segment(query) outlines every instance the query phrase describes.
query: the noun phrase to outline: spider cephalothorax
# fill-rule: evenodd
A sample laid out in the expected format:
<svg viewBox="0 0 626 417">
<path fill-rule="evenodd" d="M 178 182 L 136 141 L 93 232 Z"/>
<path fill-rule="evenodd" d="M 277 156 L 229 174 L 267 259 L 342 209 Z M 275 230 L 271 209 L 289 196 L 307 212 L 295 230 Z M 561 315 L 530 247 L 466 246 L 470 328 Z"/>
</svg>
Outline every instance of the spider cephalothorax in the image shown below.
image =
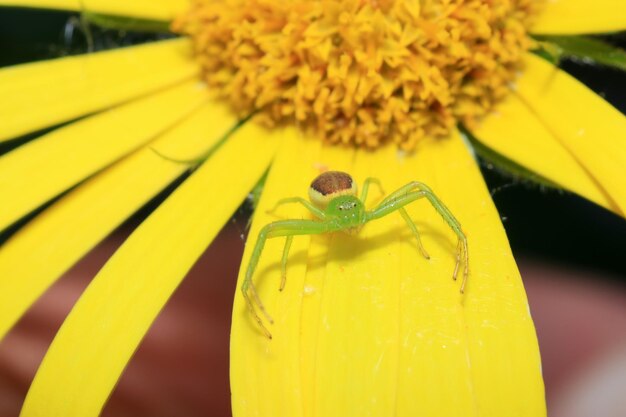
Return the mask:
<svg viewBox="0 0 626 417">
<path fill-rule="evenodd" d="M 255 319 L 266 335 L 271 339 L 271 335 L 263 323 L 255 308 L 255 304 L 269 322 L 273 322 L 263 305 L 252 281 L 252 277 L 257 265 L 266 240 L 273 237 L 286 236 L 286 241 L 281 264 L 282 277 L 280 291 L 284 288 L 286 280 L 286 264 L 293 237 L 297 235 L 319 234 L 340 231 L 355 234 L 368 222 L 385 216 L 395 211 L 399 211 L 416 238 L 419 250 L 429 260 L 429 255 L 424 249 L 416 226 L 404 208 L 407 204 L 422 198 L 426 198 L 458 236 L 456 259 L 453 275 L 455 281 L 462 258 L 464 264 L 463 279 L 460 289 L 463 293 L 469 271 L 467 240 L 458 221 L 427 185 L 415 181 L 408 184 L 387 196 L 371 211 L 364 209 L 369 186 L 373 183 L 381 187 L 380 182 L 374 178 L 367 178 L 364 182 L 360 197 L 357 196 L 357 185 L 349 174 L 336 171 L 329 171 L 321 174 L 313 180 L 309 189 L 310 202 L 300 197 L 292 197 L 279 200 L 271 212 L 284 203 L 299 203 L 305 206 L 318 220 L 297 219 L 277 221 L 269 224 L 261 229 L 248 266 L 242 288 L 243 295 L 249 308 Z"/>
<path fill-rule="evenodd" d="M 357 234 L 365 222 L 365 215 L 366 213 L 364 205 L 358 197 L 349 195 L 335 197 L 332 201 L 330 201 L 325 211 L 326 215 L 329 220 L 334 218 L 335 227 L 349 234 Z"/>
</svg>

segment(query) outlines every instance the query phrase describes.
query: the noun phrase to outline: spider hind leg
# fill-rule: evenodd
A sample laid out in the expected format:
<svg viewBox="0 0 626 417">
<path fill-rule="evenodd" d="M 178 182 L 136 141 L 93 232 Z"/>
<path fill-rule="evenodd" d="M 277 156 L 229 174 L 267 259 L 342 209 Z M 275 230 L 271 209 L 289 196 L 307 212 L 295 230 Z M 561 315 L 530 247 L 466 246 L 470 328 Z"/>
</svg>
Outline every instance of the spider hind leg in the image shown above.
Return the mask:
<svg viewBox="0 0 626 417">
<path fill-rule="evenodd" d="M 283 220 L 268 224 L 261 229 L 250 258 L 243 283 L 241 289 L 248 308 L 253 317 L 266 336 L 271 339 L 272 335 L 264 324 L 263 321 L 257 312 L 257 308 L 270 324 L 273 324 L 273 320 L 266 310 L 257 291 L 252 279 L 260 258 L 267 239 L 283 236 L 287 238 L 282 258 L 282 277 L 280 290 L 284 287 L 286 276 L 286 263 L 293 236 L 319 234 L 329 231 L 332 227 L 331 223 L 322 221 L 302 220 Z"/>
<path fill-rule="evenodd" d="M 249 291 L 250 289 L 253 294 L 254 298 L 258 305 L 260 303 L 260 299 L 253 284 L 248 285 L 245 282 L 242 287 L 242 291 L 247 307 L 254 319 L 257 323 L 266 337 L 272 340 L 272 335 L 266 327 L 255 309 L 253 300 L 250 296 Z M 260 306 L 261 310 L 267 318 L 268 316 L 269 318 L 268 322 L 273 323 L 273 322 L 265 310 L 261 302 Z"/>
<path fill-rule="evenodd" d="M 289 251 L 293 240 L 293 236 L 287 236 L 285 243 L 285 246 L 283 251 L 283 255 L 281 261 L 281 283 L 279 289 L 282 292 L 286 284 L 287 270 L 287 263 Z"/>
<path fill-rule="evenodd" d="M 464 268 L 463 275 L 463 280 L 460 288 L 460 292 L 464 293 L 465 286 L 468 278 L 469 272 L 469 256 L 468 251 L 467 240 L 463 233 L 463 238 L 459 240 L 457 252 L 457 265 L 455 268 L 455 272 L 458 268 L 458 263 L 459 265 L 461 254 L 463 257 Z"/>
</svg>

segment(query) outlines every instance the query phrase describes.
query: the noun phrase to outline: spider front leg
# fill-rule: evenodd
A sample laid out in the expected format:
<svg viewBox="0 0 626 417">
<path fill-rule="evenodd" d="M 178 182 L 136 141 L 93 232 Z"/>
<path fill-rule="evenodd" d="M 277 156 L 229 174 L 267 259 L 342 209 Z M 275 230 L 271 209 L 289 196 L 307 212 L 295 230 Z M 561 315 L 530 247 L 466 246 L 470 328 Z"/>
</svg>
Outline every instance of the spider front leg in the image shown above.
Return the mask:
<svg viewBox="0 0 626 417">
<path fill-rule="evenodd" d="M 403 210 L 403 207 L 412 202 L 422 198 L 426 197 L 434 208 L 443 218 L 455 233 L 458 239 L 455 268 L 453 274 L 453 279 L 456 280 L 461 259 L 463 256 L 464 266 L 464 275 L 460 290 L 463 294 L 469 272 L 469 260 L 467 239 L 461 228 L 460 224 L 457 220 L 443 203 L 432 191 L 429 187 L 421 183 L 413 182 L 393 193 L 388 197 L 376 208 L 367 214 L 368 220 L 379 218 L 397 210 Z M 409 215 L 401 213 L 406 220 Z M 420 191 L 410 191 L 416 188 Z M 411 227 L 412 221 L 409 224 Z"/>
<path fill-rule="evenodd" d="M 305 199 L 300 197 L 293 197 L 289 198 L 284 198 L 280 200 L 275 204 L 273 208 L 267 211 L 267 213 L 273 213 L 280 205 L 292 203 L 300 203 L 319 219 L 325 219 L 326 216 L 323 210 L 320 209 Z"/>
<path fill-rule="evenodd" d="M 415 224 L 405 209 L 402 207 L 398 209 L 398 210 L 413 233 L 416 239 L 418 248 L 421 253 L 425 258 L 429 260 L 430 256 L 425 249 L 422 244 L 420 235 Z"/>
<path fill-rule="evenodd" d="M 272 338 L 271 334 L 264 324 L 255 307 L 256 306 L 269 323 L 273 323 L 273 320 L 266 310 L 259 296 L 252 279 L 255 270 L 258 264 L 263 249 L 267 239 L 276 237 L 287 236 L 287 243 L 283 252 L 283 272 L 284 270 L 289 249 L 293 236 L 319 234 L 331 231 L 333 225 L 328 222 L 320 222 L 309 220 L 283 220 L 268 224 L 261 229 L 255 245 L 249 262 L 241 289 L 248 308 L 256 321 L 268 338 Z M 280 289 L 284 286 L 283 282 Z"/>
<path fill-rule="evenodd" d="M 415 189 L 423 191 L 428 200 L 444 219 L 457 235 L 458 239 L 457 250 L 457 260 L 452 278 L 456 279 L 461 256 L 464 256 L 464 279 L 461 288 L 461 292 L 463 292 L 469 271 L 469 258 L 467 240 L 463 232 L 460 224 L 444 204 L 425 183 L 416 181 L 412 181 L 387 197 L 380 205 L 393 199 L 407 194 Z"/>
<path fill-rule="evenodd" d="M 367 177 L 363 183 L 362 191 L 361 193 L 360 200 L 365 204 L 367 197 L 369 189 L 370 184 L 376 184 L 379 188 L 380 192 L 384 194 L 384 189 L 383 189 L 381 181 L 379 179 L 372 177 Z"/>
<path fill-rule="evenodd" d="M 414 182 L 410 184 L 424 192 L 426 197 L 432 205 L 456 234 L 458 239 L 457 245 L 456 260 L 455 268 L 453 274 L 453 279 L 456 280 L 459 266 L 461 261 L 461 257 L 463 257 L 464 268 L 463 279 L 460 290 L 463 294 L 469 273 L 469 257 L 467 239 L 463 231 L 459 222 L 445 205 L 434 193 L 427 185 L 419 182 Z"/>
<path fill-rule="evenodd" d="M 426 251 L 422 244 L 420 236 L 416 226 L 404 208 L 399 208 L 400 213 L 413 233 L 417 241 L 418 248 L 423 256 L 427 259 L 430 259 L 430 255 Z M 369 177 L 364 181 L 362 192 L 362 194 L 360 198 L 364 205 L 368 194 L 369 185 L 373 183 L 377 185 L 382 193 L 385 194 L 381 182 L 377 178 Z M 384 199 L 383 202 L 388 200 L 391 197 L 399 192 L 402 192 L 402 189 L 397 191 L 390 196 Z"/>
</svg>

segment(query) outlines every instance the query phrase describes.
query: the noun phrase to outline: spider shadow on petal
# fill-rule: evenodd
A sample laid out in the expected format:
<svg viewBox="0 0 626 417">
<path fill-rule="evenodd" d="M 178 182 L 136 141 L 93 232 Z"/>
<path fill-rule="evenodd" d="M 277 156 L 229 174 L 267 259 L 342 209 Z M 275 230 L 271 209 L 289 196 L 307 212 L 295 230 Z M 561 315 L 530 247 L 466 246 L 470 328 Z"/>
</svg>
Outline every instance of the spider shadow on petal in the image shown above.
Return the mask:
<svg viewBox="0 0 626 417">
<path fill-rule="evenodd" d="M 347 262 L 358 257 L 392 244 L 398 239 L 409 243 L 415 250 L 417 256 L 422 258 L 415 238 L 407 227 L 403 225 L 398 225 L 372 236 L 364 237 L 360 235 L 351 235 L 340 232 L 324 235 L 313 236 L 312 239 L 323 239 L 327 241 L 323 244 L 329 245 L 329 249 L 338 244 L 350 245 L 350 250 L 331 250 L 323 255 L 309 256 L 308 249 L 295 250 L 290 254 L 287 265 L 287 279 L 289 275 L 289 269 L 306 262 L 308 268 L 318 268 L 330 260 L 341 262 Z M 451 236 L 421 222 L 417 222 L 421 237 L 426 238 L 426 245 L 430 247 L 441 246 L 444 241 L 446 247 L 441 249 L 446 252 L 453 253 L 457 245 Z M 272 274 L 280 277 L 281 261 L 278 259 L 263 266 L 258 273 L 255 284 L 261 292 L 266 284 L 272 286 L 275 284 Z"/>
</svg>

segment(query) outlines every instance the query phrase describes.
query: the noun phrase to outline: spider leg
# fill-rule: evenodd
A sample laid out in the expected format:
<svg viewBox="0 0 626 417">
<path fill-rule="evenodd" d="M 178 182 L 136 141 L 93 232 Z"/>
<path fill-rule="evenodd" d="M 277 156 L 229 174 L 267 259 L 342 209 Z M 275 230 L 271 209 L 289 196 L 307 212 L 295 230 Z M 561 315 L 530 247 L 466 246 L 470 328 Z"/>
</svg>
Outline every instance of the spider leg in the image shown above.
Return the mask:
<svg viewBox="0 0 626 417">
<path fill-rule="evenodd" d="M 412 182 L 393 193 L 381 202 L 378 207 L 366 214 L 367 220 L 377 219 L 397 210 L 418 199 L 426 197 L 431 204 L 447 223 L 457 236 L 458 240 L 456 255 L 456 262 L 453 274 L 453 280 L 457 279 L 458 270 L 462 257 L 464 264 L 464 275 L 460 290 L 463 294 L 469 272 L 469 258 L 467 240 L 458 221 L 443 203 L 432 191 L 429 187 L 422 183 L 416 182 Z M 417 189 L 420 191 L 411 191 Z"/>
<path fill-rule="evenodd" d="M 445 205 L 433 192 L 428 186 L 422 183 L 416 182 L 413 184 L 426 194 L 425 196 L 454 232 L 457 236 L 458 242 L 457 241 L 456 262 L 453 274 L 453 279 L 456 280 L 459 266 L 462 258 L 464 263 L 463 278 L 460 290 L 463 294 L 469 273 L 469 257 L 467 239 L 463 231 L 459 222 Z"/>
<path fill-rule="evenodd" d="M 368 221 L 381 218 L 393 212 L 401 209 L 405 206 L 412 202 L 425 197 L 425 193 L 422 191 L 413 191 L 392 200 L 386 199 L 371 211 L 366 212 L 366 220 Z"/>
<path fill-rule="evenodd" d="M 287 236 L 285 243 L 285 245 L 281 262 L 281 282 L 279 290 L 281 291 L 284 289 L 286 282 L 286 278 L 287 274 L 286 271 L 288 256 L 289 251 L 293 240 L 293 236 Z"/>
<path fill-rule="evenodd" d="M 453 273 L 453 278 L 455 281 L 458 273 L 458 269 L 460 261 L 461 242 L 459 239 L 457 242 L 456 256 L 456 260 L 455 267 Z"/>
<path fill-rule="evenodd" d="M 384 194 L 384 190 L 380 181 L 378 178 L 371 177 L 367 177 L 364 181 L 360 199 L 363 203 L 364 205 L 367 198 L 368 193 L 370 184 L 375 184 L 379 187 L 380 191 Z"/>
<path fill-rule="evenodd" d="M 318 218 L 323 220 L 326 216 L 324 211 L 315 206 L 310 202 L 303 198 L 299 197 L 292 197 L 290 198 L 284 198 L 278 201 L 273 208 L 267 211 L 267 213 L 273 213 L 280 205 L 292 203 L 300 203 L 314 215 Z"/>
<path fill-rule="evenodd" d="M 272 339 L 272 336 L 263 323 L 263 322 L 255 310 L 253 302 L 248 292 L 249 287 L 256 295 L 256 290 L 254 286 L 251 282 L 245 282 L 242 286 L 242 292 L 248 308 L 250 312 L 259 326 L 267 338 Z"/>
<path fill-rule="evenodd" d="M 367 221 L 374 220 L 385 216 L 395 211 L 399 211 L 401 215 L 413 233 L 417 241 L 418 247 L 421 253 L 426 259 L 430 259 L 429 255 L 425 250 L 421 242 L 420 236 L 416 226 L 404 208 L 404 206 L 416 200 L 426 196 L 424 192 L 420 191 L 415 192 L 410 192 L 394 199 L 390 200 L 387 198 L 371 211 L 365 213 Z"/>
<path fill-rule="evenodd" d="M 270 324 L 274 322 L 266 310 L 259 296 L 252 279 L 255 270 L 258 264 L 264 246 L 267 239 L 277 237 L 286 236 L 288 241 L 283 252 L 283 265 L 286 264 L 287 255 L 293 236 L 302 235 L 320 234 L 337 229 L 332 223 L 307 220 L 283 220 L 268 224 L 262 228 L 259 234 L 247 267 L 241 290 L 247 305 L 253 317 L 267 337 L 273 338 L 257 312 L 257 308 Z M 281 284 L 281 289 L 284 285 L 285 284 Z"/>
<path fill-rule="evenodd" d="M 423 184 L 415 181 L 413 181 L 409 183 L 390 194 L 380 203 L 380 205 L 385 204 L 385 203 L 407 194 L 419 188 L 417 184 Z"/>
<path fill-rule="evenodd" d="M 415 237 L 417 242 L 418 248 L 421 253 L 426 259 L 430 259 L 430 256 L 425 249 L 422 244 L 420 236 L 416 226 L 406 211 L 403 207 L 398 209 L 401 215 L 404 219 L 409 227 L 412 231 Z"/>
</svg>

